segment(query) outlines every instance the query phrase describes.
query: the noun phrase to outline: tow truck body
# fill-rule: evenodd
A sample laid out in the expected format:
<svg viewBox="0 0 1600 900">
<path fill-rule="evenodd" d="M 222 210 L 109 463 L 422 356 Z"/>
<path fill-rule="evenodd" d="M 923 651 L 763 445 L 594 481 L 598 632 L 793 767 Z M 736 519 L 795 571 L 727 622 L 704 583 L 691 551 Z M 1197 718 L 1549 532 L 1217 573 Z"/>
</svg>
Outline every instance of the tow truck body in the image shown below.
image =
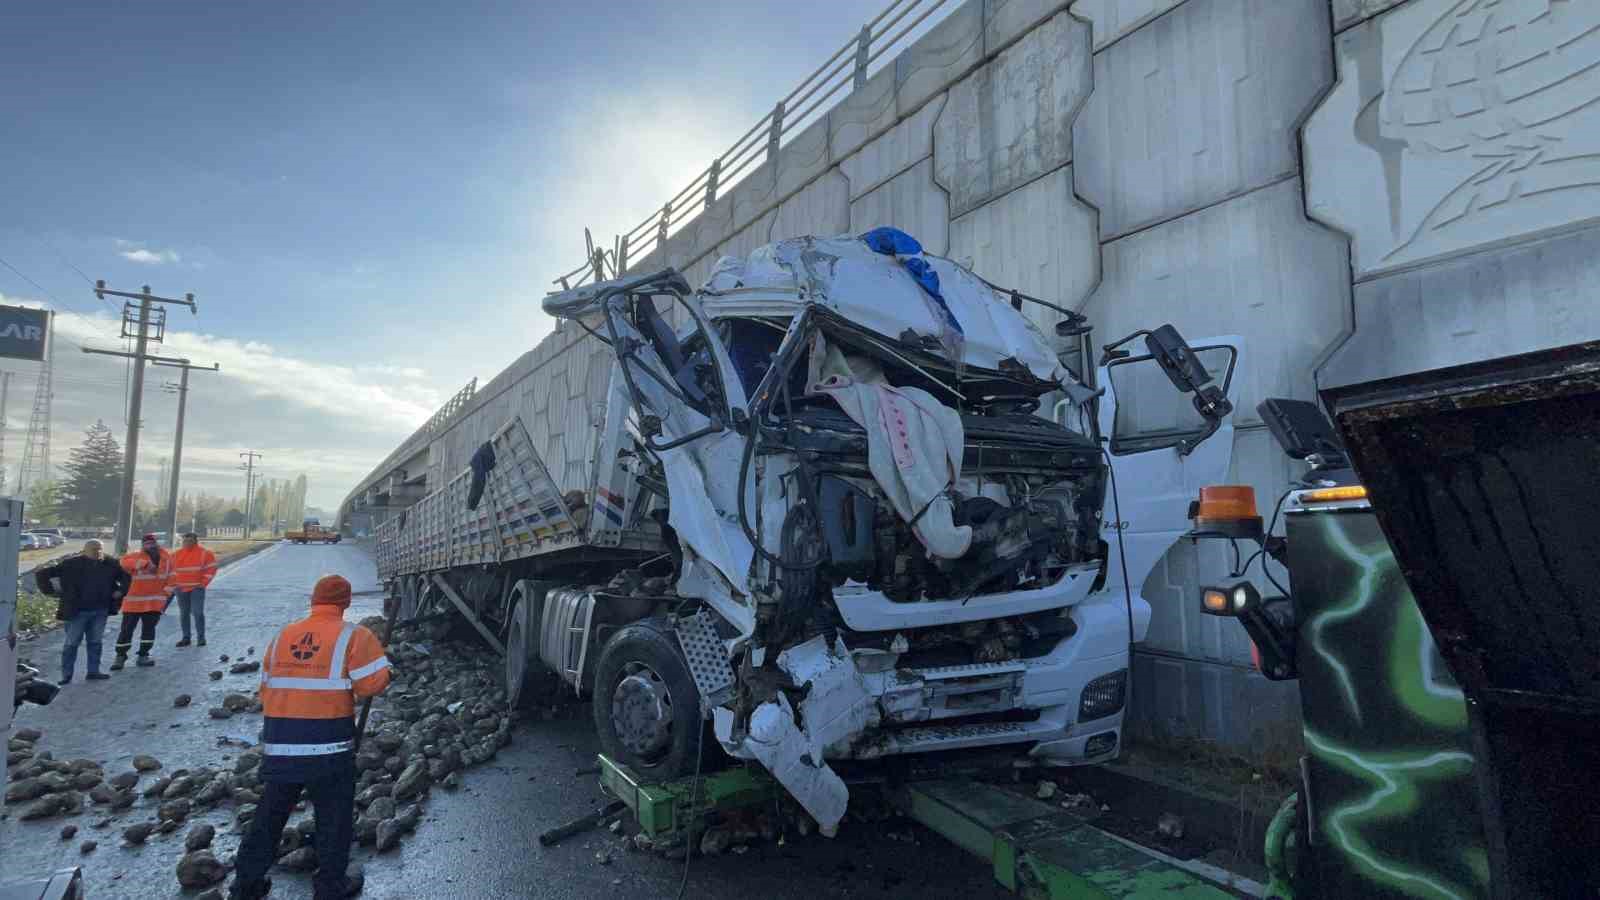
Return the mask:
<svg viewBox="0 0 1600 900">
<path fill-rule="evenodd" d="M 1324 390 L 1321 397 L 1336 427 L 1313 408 L 1279 418 L 1275 434 L 1295 458 L 1336 457 L 1317 465 L 1288 499 L 1286 539 L 1253 530 L 1264 551 L 1286 564 L 1292 584 L 1283 596 L 1263 599 L 1250 581 L 1204 590 L 1203 611 L 1240 618 L 1256 649 L 1260 671 L 1270 679 L 1300 681 L 1306 750 L 1300 791 L 1286 801 L 1267 839 L 1273 897 L 1544 898 L 1591 896 L 1600 879 L 1600 794 L 1592 777 L 1600 768 L 1600 667 L 1592 639 L 1600 634 L 1600 532 L 1591 525 L 1600 491 L 1600 342 Z"/>
</svg>

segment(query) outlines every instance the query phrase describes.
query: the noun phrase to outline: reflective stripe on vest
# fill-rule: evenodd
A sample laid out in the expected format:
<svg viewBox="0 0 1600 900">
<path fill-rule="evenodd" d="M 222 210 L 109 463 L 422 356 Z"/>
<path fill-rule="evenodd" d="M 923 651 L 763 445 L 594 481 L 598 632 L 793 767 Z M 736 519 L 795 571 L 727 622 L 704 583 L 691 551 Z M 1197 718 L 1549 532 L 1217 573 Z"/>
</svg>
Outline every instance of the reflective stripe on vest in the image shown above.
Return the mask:
<svg viewBox="0 0 1600 900">
<path fill-rule="evenodd" d="M 268 643 L 260 671 L 260 686 L 265 687 L 267 683 L 269 675 L 268 669 L 274 657 L 276 645 L 277 637 L 276 634 Z"/>
<path fill-rule="evenodd" d="M 272 756 L 302 757 L 328 755 L 345 752 L 353 749 L 353 739 L 339 742 L 320 744 L 282 744 L 268 743 L 263 745 L 265 754 Z"/>
<path fill-rule="evenodd" d="M 386 656 L 381 656 L 371 662 L 354 670 L 349 673 L 349 678 L 352 683 L 360 680 L 385 669 L 389 668 L 389 662 Z"/>
</svg>

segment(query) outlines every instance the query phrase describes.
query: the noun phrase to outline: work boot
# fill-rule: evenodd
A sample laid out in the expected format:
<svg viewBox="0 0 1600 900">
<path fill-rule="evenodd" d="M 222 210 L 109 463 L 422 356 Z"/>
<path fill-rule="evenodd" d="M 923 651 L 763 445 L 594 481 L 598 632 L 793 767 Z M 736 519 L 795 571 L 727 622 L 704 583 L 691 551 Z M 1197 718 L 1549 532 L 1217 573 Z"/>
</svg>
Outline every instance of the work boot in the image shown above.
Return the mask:
<svg viewBox="0 0 1600 900">
<path fill-rule="evenodd" d="M 108 668 L 112 671 L 120 671 L 125 667 L 126 659 L 126 655 L 118 654 L 112 663 Z"/>
<path fill-rule="evenodd" d="M 152 667 L 155 665 L 155 661 L 151 658 L 147 656 L 139 656 L 136 661 L 136 665 L 139 667 Z"/>
<path fill-rule="evenodd" d="M 205 647 L 207 644 L 206 639 L 202 637 L 198 639 L 197 644 L 198 647 Z"/>
<path fill-rule="evenodd" d="M 190 639 L 186 636 L 174 645 L 179 648 L 189 647 L 191 643 Z"/>
<path fill-rule="evenodd" d="M 64 686 L 68 685 L 72 682 L 72 678 L 69 674 L 60 679 L 58 683 L 60 686 Z"/>
<path fill-rule="evenodd" d="M 246 886 L 236 879 L 231 887 L 228 896 L 229 900 L 258 900 L 267 896 L 271 892 L 272 882 L 270 877 L 265 877 L 252 884 Z"/>
<path fill-rule="evenodd" d="M 107 674 L 96 672 L 88 673 L 86 677 L 88 680 L 95 681 L 109 680 L 110 676 Z"/>
</svg>

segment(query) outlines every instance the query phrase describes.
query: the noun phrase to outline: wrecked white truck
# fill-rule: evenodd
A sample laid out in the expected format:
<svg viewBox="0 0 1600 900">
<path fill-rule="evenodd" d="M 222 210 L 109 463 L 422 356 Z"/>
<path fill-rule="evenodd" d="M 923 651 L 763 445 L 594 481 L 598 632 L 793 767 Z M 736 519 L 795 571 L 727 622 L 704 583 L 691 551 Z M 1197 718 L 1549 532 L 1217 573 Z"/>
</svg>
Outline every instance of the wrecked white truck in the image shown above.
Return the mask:
<svg viewBox="0 0 1600 900">
<path fill-rule="evenodd" d="M 506 654 L 508 690 L 517 697 L 547 674 L 591 697 L 602 751 L 649 779 L 687 775 L 705 766 L 708 731 L 731 757 L 760 761 L 830 835 L 845 812 L 848 790 L 828 761 L 1003 745 L 1056 764 L 1097 763 L 1116 757 L 1129 690 L 1129 643 L 1142 639 L 1151 613 L 1138 588 L 1187 525 L 1188 502 L 1200 486 L 1224 481 L 1229 466 L 1235 338 L 1186 343 L 1169 325 L 1093 350 L 1081 315 L 991 284 L 889 228 L 853 238 L 783 240 L 742 258 L 724 258 L 698 292 L 673 270 L 576 288 L 546 297 L 545 309 L 608 345 L 614 359 L 604 405 L 596 410 L 589 490 L 562 492 L 515 416 L 482 445 L 466 471 L 378 530 L 380 571 L 406 617 L 453 609 Z M 1048 338 L 1025 312 L 1058 320 Z"/>
</svg>

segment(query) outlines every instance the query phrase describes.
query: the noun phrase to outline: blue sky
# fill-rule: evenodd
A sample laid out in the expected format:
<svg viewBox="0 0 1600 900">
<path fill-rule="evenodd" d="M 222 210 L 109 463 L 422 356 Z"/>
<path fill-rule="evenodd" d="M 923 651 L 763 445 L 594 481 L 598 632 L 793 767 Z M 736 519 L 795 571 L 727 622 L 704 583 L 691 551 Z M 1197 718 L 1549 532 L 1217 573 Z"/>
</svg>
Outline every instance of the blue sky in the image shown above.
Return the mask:
<svg viewBox="0 0 1600 900">
<path fill-rule="evenodd" d="M 629 3 L 8 3 L 0 18 L 0 255 L 30 280 L 0 266 L 0 302 L 51 305 L 70 314 L 58 318 L 57 459 L 95 417 L 123 428 L 123 365 L 82 355 L 76 345 L 115 346 L 116 325 L 84 279 L 200 298 L 200 315 L 174 311 L 168 351 L 224 365 L 221 376 L 197 376 L 186 443 L 186 485 L 226 493 L 238 480 L 231 464 L 247 445 L 263 450 L 270 476 L 309 473 L 312 502 L 331 507 L 363 473 L 470 377 L 490 378 L 550 329 L 537 304 L 553 277 L 581 263 L 584 225 L 605 241 L 649 215 L 877 12 L 880 2 L 746 0 L 738 4 Z M 156 460 L 171 448 L 173 405 L 157 377 L 147 395 L 140 480 L 153 490 Z M 4 362 L 15 373 L 6 434 L 6 463 L 19 462 L 35 370 L 28 363 Z"/>
</svg>

